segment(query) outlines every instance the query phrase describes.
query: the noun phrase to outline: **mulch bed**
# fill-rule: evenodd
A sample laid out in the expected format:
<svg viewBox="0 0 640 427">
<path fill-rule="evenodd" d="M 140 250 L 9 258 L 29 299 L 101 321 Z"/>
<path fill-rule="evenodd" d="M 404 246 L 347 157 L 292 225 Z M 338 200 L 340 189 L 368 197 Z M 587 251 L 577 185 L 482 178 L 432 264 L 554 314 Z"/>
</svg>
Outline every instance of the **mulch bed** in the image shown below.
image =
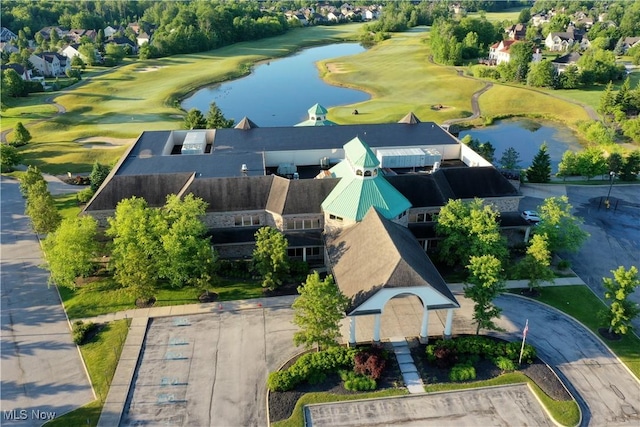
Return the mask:
<svg viewBox="0 0 640 427">
<path fill-rule="evenodd" d="M 218 298 L 218 294 L 214 292 L 205 292 L 207 293 L 202 293 L 198 298 L 200 303 L 208 303 L 216 301 Z"/>
<path fill-rule="evenodd" d="M 151 298 L 146 300 L 141 298 L 136 299 L 136 300 L 135 304 L 137 308 L 148 308 L 152 307 L 155 303 L 156 302 L 156 298 L 155 297 L 151 297 Z"/>
<path fill-rule="evenodd" d="M 286 392 L 269 392 L 269 415 L 271 423 L 289 418 L 292 414 L 297 402 L 304 394 L 312 392 L 325 392 L 344 395 L 360 393 L 346 390 L 337 374 L 331 374 L 324 382 L 315 385 L 303 384 L 299 386 L 294 390 Z M 535 358 L 532 364 L 522 365 L 519 371 L 530 378 L 548 395 L 556 401 L 568 401 L 573 399 L 560 380 L 542 360 Z M 448 375 L 448 369 L 441 369 L 433 365 L 426 363 L 425 350 L 426 345 L 421 344 L 416 340 L 409 340 L 411 353 L 417 368 L 425 383 L 450 383 Z M 377 390 L 381 390 L 400 387 L 404 385 L 398 364 L 390 346 L 388 348 L 390 355 L 383 377 L 379 380 Z M 499 376 L 502 372 L 490 360 L 482 360 L 475 365 L 476 371 L 476 381 L 487 380 Z M 296 360 L 293 359 L 284 366 L 289 367 Z"/>
<path fill-rule="evenodd" d="M 298 294 L 297 289 L 300 283 L 285 283 L 275 289 L 276 290 L 263 289 L 263 297 L 272 297 L 283 296 L 296 295 Z"/>
<path fill-rule="evenodd" d="M 622 335 L 621 335 L 611 332 L 610 333 L 608 328 L 598 328 L 598 333 L 604 338 L 611 341 L 618 341 L 622 339 Z"/>
</svg>

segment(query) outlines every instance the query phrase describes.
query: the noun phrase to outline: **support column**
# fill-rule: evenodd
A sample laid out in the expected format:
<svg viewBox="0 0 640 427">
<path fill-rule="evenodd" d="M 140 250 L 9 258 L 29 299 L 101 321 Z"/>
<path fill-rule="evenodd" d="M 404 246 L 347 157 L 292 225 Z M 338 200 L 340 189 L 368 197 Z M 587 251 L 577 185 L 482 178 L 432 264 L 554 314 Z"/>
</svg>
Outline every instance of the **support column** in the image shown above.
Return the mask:
<svg viewBox="0 0 640 427">
<path fill-rule="evenodd" d="M 375 314 L 374 321 L 374 329 L 373 340 L 376 344 L 380 342 L 380 330 L 381 318 L 381 314 Z"/>
<path fill-rule="evenodd" d="M 454 309 L 448 309 L 447 311 L 447 315 L 444 333 L 444 339 L 450 339 L 452 334 L 451 332 L 452 328 L 453 310 Z"/>
<path fill-rule="evenodd" d="M 349 344 L 351 345 L 355 345 L 356 343 L 356 320 L 355 316 L 351 316 L 349 317 L 350 327 L 350 333 Z"/>
<path fill-rule="evenodd" d="M 425 305 L 423 309 L 423 312 L 421 328 L 419 339 L 422 344 L 427 344 L 428 342 L 428 328 L 429 314 L 428 307 Z"/>
</svg>

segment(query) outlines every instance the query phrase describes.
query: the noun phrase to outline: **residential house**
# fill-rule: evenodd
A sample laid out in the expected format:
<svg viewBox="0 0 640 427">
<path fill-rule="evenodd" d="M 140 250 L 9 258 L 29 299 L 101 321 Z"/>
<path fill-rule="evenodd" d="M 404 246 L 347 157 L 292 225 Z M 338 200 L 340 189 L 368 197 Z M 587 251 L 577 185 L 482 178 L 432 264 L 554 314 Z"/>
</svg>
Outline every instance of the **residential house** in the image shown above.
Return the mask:
<svg viewBox="0 0 640 427">
<path fill-rule="evenodd" d="M 575 43 L 581 43 L 583 36 L 583 32 L 573 27 L 569 27 L 566 32 L 553 32 L 549 33 L 545 40 L 545 45 L 548 50 L 553 51 L 565 51 L 569 49 Z"/>
<path fill-rule="evenodd" d="M 151 36 L 145 32 L 143 30 L 143 32 L 137 35 L 136 39 L 138 46 L 141 46 L 146 43 L 150 43 Z"/>
<path fill-rule="evenodd" d="M 9 42 L 18 38 L 17 35 L 7 28 L 5 27 L 1 27 L 0 30 L 0 42 L 5 43 L 5 42 Z"/>
<path fill-rule="evenodd" d="M 631 48 L 639 44 L 640 42 L 640 37 L 626 37 L 623 41 L 623 48 L 625 53 Z"/>
<path fill-rule="evenodd" d="M 50 40 L 52 30 L 53 31 L 55 31 L 58 35 L 59 39 L 63 39 L 67 34 L 67 30 L 65 30 L 62 28 L 58 26 L 47 26 L 49 27 L 45 27 L 38 31 L 38 33 L 42 35 L 45 40 Z"/>
<path fill-rule="evenodd" d="M 34 68 L 41 76 L 50 77 L 63 76 L 67 70 L 71 68 L 70 63 L 71 63 L 70 59 L 56 52 L 44 52 L 39 54 L 32 54 L 29 59 Z"/>
<path fill-rule="evenodd" d="M 86 38 L 93 42 L 97 36 L 97 32 L 94 30 L 76 29 L 72 29 L 68 31 L 66 36 L 71 43 L 81 43 L 83 38 Z"/>
<path fill-rule="evenodd" d="M 570 52 L 551 61 L 554 67 L 558 73 L 564 72 L 568 66 L 572 65 L 576 65 L 581 56 L 581 54 L 577 52 Z"/>
<path fill-rule="evenodd" d="M 0 52 L 7 53 L 5 54 L 19 53 L 19 50 L 20 51 L 18 47 L 12 43 L 4 42 L 0 42 Z"/>
<path fill-rule="evenodd" d="M 80 44 L 76 43 L 74 43 L 66 46 L 61 50 L 61 54 L 68 58 L 72 59 L 77 56 L 80 56 L 86 62 L 86 58 L 79 51 Z"/>
<path fill-rule="evenodd" d="M 111 37 L 118 32 L 120 32 L 124 33 L 125 29 L 123 27 L 119 26 L 117 27 L 107 26 L 103 31 L 105 39 Z"/>
<path fill-rule="evenodd" d="M 284 13 L 287 20 L 294 20 L 300 22 L 301 25 L 305 26 L 309 25 L 307 18 L 303 13 L 294 11 L 289 11 Z"/>
<path fill-rule="evenodd" d="M 346 20 L 346 17 L 342 12 L 338 11 L 331 11 L 327 13 L 327 21 L 332 22 L 342 22 Z"/>
<path fill-rule="evenodd" d="M 12 69 L 25 81 L 29 81 L 33 80 L 32 72 L 30 69 L 26 68 L 19 64 L 13 63 L 8 64 L 0 66 L 0 70 L 3 72 L 8 69 Z"/>
<path fill-rule="evenodd" d="M 365 8 L 362 12 L 362 16 L 363 20 L 368 21 L 374 20 L 379 18 L 380 13 L 379 9 L 375 6 L 370 6 L 372 7 Z"/>
<path fill-rule="evenodd" d="M 517 40 L 503 40 L 496 43 L 490 47 L 489 56 L 490 61 L 492 61 L 497 65 L 504 63 L 508 63 L 510 60 L 510 56 L 509 49 Z"/>
<path fill-rule="evenodd" d="M 533 26 L 538 27 L 549 22 L 550 22 L 550 16 L 545 13 L 537 13 L 531 17 L 532 23 Z"/>
<path fill-rule="evenodd" d="M 512 25 L 505 29 L 508 39 L 519 41 L 520 40 L 525 40 L 526 36 L 526 32 L 527 28 L 525 24 L 518 24 Z"/>
<path fill-rule="evenodd" d="M 120 200 L 134 196 L 143 197 L 152 208 L 162 206 L 168 194 L 192 194 L 208 203 L 204 221 L 211 233 L 213 245 L 222 258 L 249 258 L 255 245 L 254 234 L 262 226 L 273 226 L 287 237 L 289 256 L 330 270 L 340 288 L 352 301 L 347 313 L 353 326 L 360 316 L 378 316 L 388 299 L 401 294 L 413 294 L 422 297 L 426 320 L 429 310 L 446 309 L 445 335 L 450 335 L 453 312 L 459 304 L 429 258 L 427 251 L 437 244 L 434 217 L 449 199 L 471 200 L 480 197 L 500 210 L 502 223 L 527 228 L 517 212 L 520 194 L 492 165 L 435 123 L 421 122 L 411 113 L 396 123 L 261 128 L 245 117 L 234 129 L 154 131 L 145 131 L 123 156 L 83 211 L 104 225 Z M 419 336 L 426 338 L 428 325 L 422 324 Z M 379 322 L 377 318 L 374 339 L 379 340 Z M 326 110 L 317 105 L 312 108 L 314 114 Z M 349 342 L 357 341 L 353 327 Z"/>
<path fill-rule="evenodd" d="M 128 52 L 131 54 L 136 54 L 138 50 L 138 45 L 126 37 L 113 37 L 113 36 L 105 41 L 105 46 L 109 44 L 114 44 L 124 48 L 126 52 Z"/>
</svg>

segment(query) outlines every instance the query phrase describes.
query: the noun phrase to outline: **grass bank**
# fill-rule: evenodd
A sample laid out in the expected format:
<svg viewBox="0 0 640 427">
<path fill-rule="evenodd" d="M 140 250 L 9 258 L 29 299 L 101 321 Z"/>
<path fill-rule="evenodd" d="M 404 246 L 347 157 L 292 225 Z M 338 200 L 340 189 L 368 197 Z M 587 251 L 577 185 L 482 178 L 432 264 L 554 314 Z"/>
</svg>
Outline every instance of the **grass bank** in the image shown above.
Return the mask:
<svg viewBox="0 0 640 427">
<path fill-rule="evenodd" d="M 65 309 L 70 319 L 86 318 L 136 308 L 134 298 L 118 285 L 110 277 L 105 277 L 98 280 L 73 289 L 60 287 L 60 292 Z M 217 293 L 219 301 L 228 301 L 263 297 L 263 289 L 259 281 L 219 279 L 216 284 L 211 286 L 210 291 Z M 176 289 L 166 286 L 159 289 L 155 294 L 156 300 L 154 306 L 158 307 L 200 303 L 198 297 L 201 292 L 191 287 Z"/>
<path fill-rule="evenodd" d="M 98 399 L 78 409 L 57 418 L 45 425 L 49 427 L 84 426 L 97 426 L 104 402 L 107 396 L 112 379 L 115 372 L 122 349 L 127 336 L 130 320 L 120 320 L 106 324 L 100 332 L 89 342 L 79 347 L 88 371 L 90 378 Z"/>
<path fill-rule="evenodd" d="M 536 300 L 547 304 L 573 317 L 582 323 L 599 337 L 598 328 L 603 326 L 598 320 L 597 312 L 608 308 L 587 286 L 560 286 L 543 288 L 541 294 Z M 627 334 L 617 341 L 602 339 L 605 343 L 633 373 L 636 377 L 640 379 L 640 339 L 632 334 Z"/>
</svg>

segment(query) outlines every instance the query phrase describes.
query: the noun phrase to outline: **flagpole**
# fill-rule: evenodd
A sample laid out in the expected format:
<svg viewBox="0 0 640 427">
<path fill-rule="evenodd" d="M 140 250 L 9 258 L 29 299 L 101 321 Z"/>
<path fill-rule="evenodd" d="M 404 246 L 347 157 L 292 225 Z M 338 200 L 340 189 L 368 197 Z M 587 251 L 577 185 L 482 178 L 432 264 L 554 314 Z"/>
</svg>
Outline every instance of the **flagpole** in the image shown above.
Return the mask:
<svg viewBox="0 0 640 427">
<path fill-rule="evenodd" d="M 519 366 L 521 363 L 522 357 L 525 343 L 526 337 L 528 330 L 528 320 L 527 318 L 523 332 L 523 337 L 522 342 L 519 359 Z"/>
</svg>

